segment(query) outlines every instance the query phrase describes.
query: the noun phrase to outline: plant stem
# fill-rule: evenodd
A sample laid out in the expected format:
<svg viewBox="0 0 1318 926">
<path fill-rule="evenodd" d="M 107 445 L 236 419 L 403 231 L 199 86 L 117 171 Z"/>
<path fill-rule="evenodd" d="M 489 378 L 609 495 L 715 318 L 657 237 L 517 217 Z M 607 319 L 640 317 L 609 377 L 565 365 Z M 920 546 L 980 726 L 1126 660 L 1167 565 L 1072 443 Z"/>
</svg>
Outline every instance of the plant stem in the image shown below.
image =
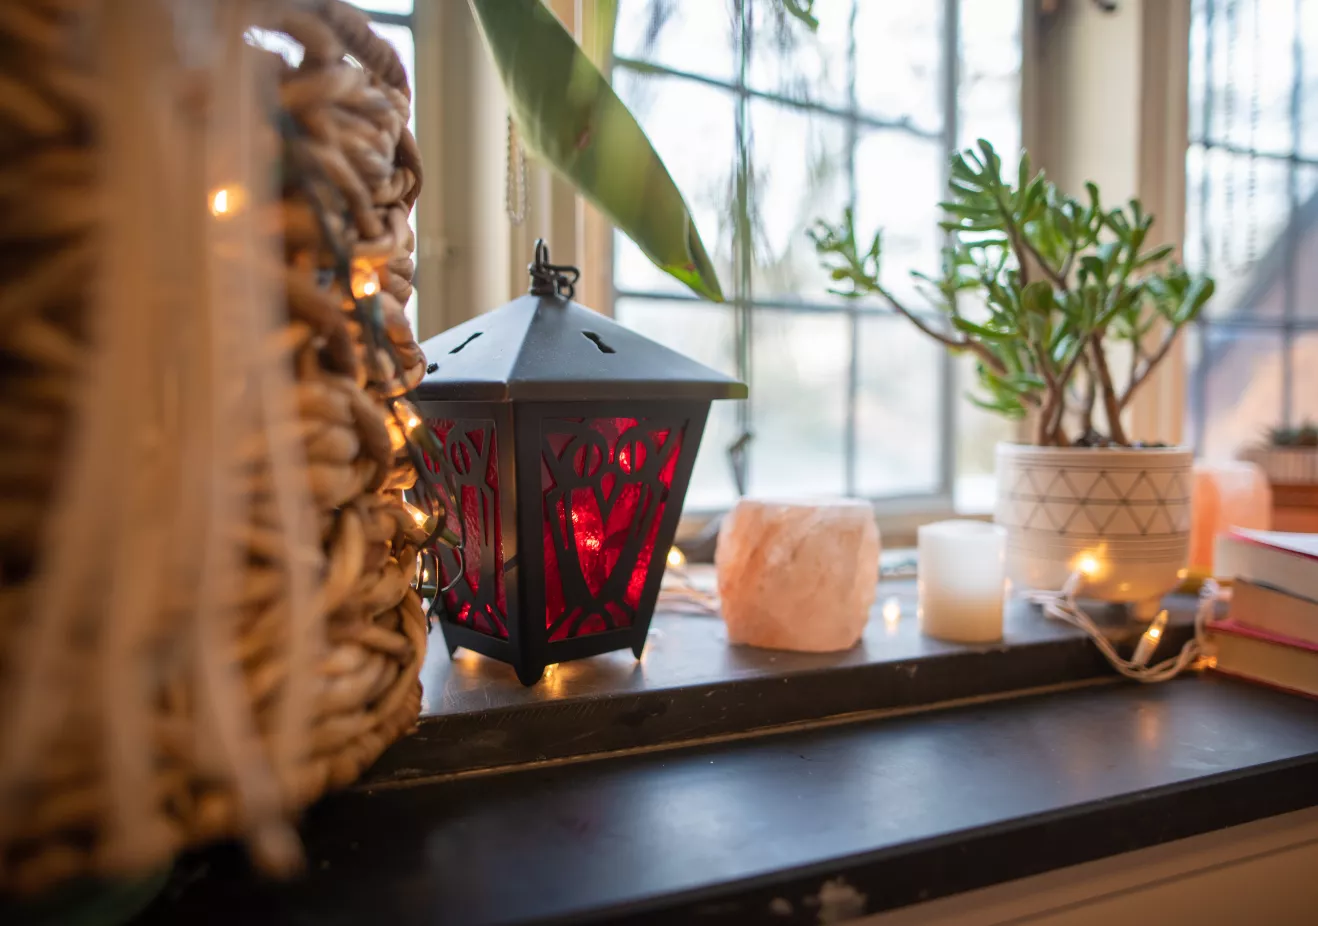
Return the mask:
<svg viewBox="0 0 1318 926">
<path fill-rule="evenodd" d="M 1119 408 L 1124 409 L 1128 404 L 1137 388 L 1146 380 L 1149 375 L 1166 356 L 1179 334 L 1179 327 L 1171 325 L 1158 347 L 1144 362 L 1137 373 L 1133 373 L 1130 382 L 1118 403 Z"/>
<path fill-rule="evenodd" d="M 994 372 L 1002 376 L 1006 371 L 1005 364 L 984 345 L 969 338 L 957 338 L 938 331 L 928 325 L 917 315 L 904 306 L 874 279 L 870 279 L 865 282 L 871 290 L 888 302 L 891 308 L 909 321 L 925 334 L 952 349 L 971 351 Z"/>
<path fill-rule="evenodd" d="M 1081 408 L 1081 420 L 1080 424 L 1082 437 L 1093 431 L 1093 413 L 1097 397 L 1097 384 L 1096 377 L 1086 361 L 1085 365 L 1086 379 L 1086 392 L 1084 402 Z"/>
<path fill-rule="evenodd" d="M 1102 342 L 1102 332 L 1096 332 L 1090 340 L 1090 358 L 1093 372 L 1097 373 L 1098 389 L 1101 394 L 1108 422 L 1109 436 L 1114 443 L 1124 446 L 1128 444 L 1120 418 L 1121 414 L 1121 406 L 1113 384 Z"/>
</svg>

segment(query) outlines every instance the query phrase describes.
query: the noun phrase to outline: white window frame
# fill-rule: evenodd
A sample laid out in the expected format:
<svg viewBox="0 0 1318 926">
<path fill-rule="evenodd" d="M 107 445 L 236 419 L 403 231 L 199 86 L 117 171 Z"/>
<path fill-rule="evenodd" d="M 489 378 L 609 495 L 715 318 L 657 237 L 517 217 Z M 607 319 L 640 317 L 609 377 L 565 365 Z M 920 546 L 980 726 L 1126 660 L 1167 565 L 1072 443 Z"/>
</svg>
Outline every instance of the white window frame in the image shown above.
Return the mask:
<svg viewBox="0 0 1318 926">
<path fill-rule="evenodd" d="M 418 250 L 419 334 L 422 339 L 520 295 L 525 289 L 525 267 L 534 238 L 549 232 L 556 260 L 584 268 L 578 300 L 605 314 L 612 314 L 612 228 L 561 179 L 535 163 L 528 165 L 528 209 L 523 225 L 512 227 L 504 210 L 506 102 L 465 3 L 416 3 L 417 81 L 424 86 L 416 122 L 427 177 L 422 189 Z M 1100 183 L 1109 202 L 1136 195 L 1160 218 L 1155 230 L 1161 241 L 1180 247 L 1183 229 L 1189 0 L 1122 1 L 1111 14 L 1089 0 L 1022 0 L 1021 139 L 1036 164 L 1069 190 L 1091 177 Z M 1130 434 L 1140 439 L 1178 442 L 1182 438 L 1186 394 L 1184 347 L 1179 345 L 1131 403 Z M 949 492 L 933 497 L 883 500 L 875 507 L 886 542 L 906 540 L 920 523 L 956 515 Z M 547 0 L 550 7 L 583 44 L 594 38 L 583 34 L 595 0 Z M 1092 135 L 1094 125 L 1106 125 L 1109 144 L 1096 148 Z M 1133 67 L 1113 67 L 1114 50 L 1135 57 Z M 1110 92 L 1115 74 L 1131 82 L 1122 94 Z"/>
</svg>

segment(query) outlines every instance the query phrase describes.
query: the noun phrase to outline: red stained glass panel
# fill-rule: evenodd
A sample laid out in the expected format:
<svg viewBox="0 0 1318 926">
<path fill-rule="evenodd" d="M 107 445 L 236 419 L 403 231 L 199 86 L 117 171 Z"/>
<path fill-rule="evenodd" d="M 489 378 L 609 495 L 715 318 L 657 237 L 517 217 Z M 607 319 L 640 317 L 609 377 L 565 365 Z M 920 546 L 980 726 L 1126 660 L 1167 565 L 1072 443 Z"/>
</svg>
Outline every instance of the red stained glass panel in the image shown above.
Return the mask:
<svg viewBox="0 0 1318 926">
<path fill-rule="evenodd" d="M 465 547 L 461 554 L 443 547 L 438 548 L 442 585 L 448 585 L 461 569 L 462 577 L 444 596 L 445 616 L 456 623 L 495 637 L 506 639 L 508 615 L 502 539 L 496 430 L 494 422 L 488 419 L 436 419 L 427 423 L 443 442 L 460 499 L 462 518 L 456 510 L 448 511 L 448 528 L 462 536 L 465 528 Z M 440 472 L 436 462 L 428 459 L 427 464 L 433 472 Z"/>
<path fill-rule="evenodd" d="M 655 562 L 655 543 L 680 455 L 684 424 L 632 418 L 554 419 L 543 425 L 542 474 L 546 625 L 551 642 L 627 627 L 633 623 L 647 579 Z"/>
</svg>

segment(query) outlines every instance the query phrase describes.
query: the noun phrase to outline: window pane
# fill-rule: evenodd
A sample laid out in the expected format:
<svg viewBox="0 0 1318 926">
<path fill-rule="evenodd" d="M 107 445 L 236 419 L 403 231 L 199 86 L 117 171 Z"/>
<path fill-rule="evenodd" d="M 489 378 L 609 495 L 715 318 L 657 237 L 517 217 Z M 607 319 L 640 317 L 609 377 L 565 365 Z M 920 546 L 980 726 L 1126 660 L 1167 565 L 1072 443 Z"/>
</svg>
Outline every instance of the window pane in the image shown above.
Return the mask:
<svg viewBox="0 0 1318 926">
<path fill-rule="evenodd" d="M 804 495 L 841 494 L 845 491 L 844 436 L 849 355 L 849 320 L 844 314 L 800 313 L 762 309 L 756 312 L 752 327 L 753 371 L 750 385 L 753 438 L 750 447 L 749 483 L 752 493 L 797 497 Z"/>
<path fill-rule="evenodd" d="M 847 127 L 841 119 L 754 99 L 749 106 L 752 135 L 752 198 L 751 225 L 754 243 L 753 296 L 758 297 L 826 297 L 830 282 L 805 231 L 820 217 L 836 222 L 841 217 L 848 195 L 846 147 Z"/>
<path fill-rule="evenodd" d="M 724 373 L 735 375 L 735 338 L 731 308 L 710 303 L 669 300 L 651 300 L 619 297 L 615 304 L 615 314 L 619 322 L 654 340 Z M 726 451 L 738 436 L 737 401 L 719 401 L 712 404 L 685 504 L 687 512 L 729 508 L 736 498 L 735 484 Z"/>
<path fill-rule="evenodd" d="M 1294 82 L 1295 0 L 1258 0 L 1252 3 L 1223 2 L 1216 2 L 1213 19 L 1214 43 L 1211 76 L 1212 107 L 1208 129 L 1211 140 L 1264 151 L 1283 152 L 1293 147 L 1291 120 L 1292 87 Z"/>
<path fill-rule="evenodd" d="M 1282 335 L 1278 332 L 1210 327 L 1205 329 L 1198 356 L 1190 358 L 1196 366 L 1207 370 L 1202 399 L 1204 432 L 1197 441 L 1203 455 L 1210 458 L 1228 459 L 1244 445 L 1257 441 L 1267 428 L 1280 420 L 1282 409 Z"/>
<path fill-rule="evenodd" d="M 940 144 L 897 131 L 871 131 L 861 135 L 856 154 L 857 186 L 856 220 L 857 234 L 867 242 L 877 227 L 883 230 L 881 277 L 886 287 L 913 309 L 923 308 L 924 304 L 910 277 L 911 269 L 934 275 L 938 272 L 942 242 L 937 203 L 942 198 L 944 153 Z"/>
<path fill-rule="evenodd" d="M 1217 282 L 1216 294 L 1205 310 L 1209 316 L 1248 315 L 1259 318 L 1280 316 L 1281 304 L 1278 292 L 1269 282 L 1279 277 L 1285 261 L 1282 235 L 1290 216 L 1288 164 L 1281 160 L 1257 158 L 1193 146 L 1187 156 L 1187 194 L 1186 259 L 1191 267 L 1211 271 Z"/>
<path fill-rule="evenodd" d="M 731 82 L 735 75 L 735 32 L 733 28 L 736 0 L 620 0 L 614 47 L 616 56 L 641 60 L 685 72 L 712 77 Z"/>
<path fill-rule="evenodd" d="M 1307 83 L 1312 80 L 1313 66 L 1318 59 L 1318 4 L 1307 2 L 1301 5 L 1299 26 L 1303 52 L 1305 57 L 1302 68 Z M 1318 93 L 1314 93 L 1307 86 L 1301 95 L 1300 152 L 1309 158 L 1318 157 Z"/>
<path fill-rule="evenodd" d="M 1318 422 L 1318 331 L 1307 331 L 1295 334 L 1293 344 L 1293 382 L 1291 388 L 1291 423 Z"/>
<path fill-rule="evenodd" d="M 819 22 L 818 30 L 813 33 L 802 23 L 785 12 L 782 0 L 752 0 L 752 48 L 747 83 L 753 88 L 798 100 L 818 103 L 838 108 L 848 108 L 848 46 L 852 0 L 815 0 L 813 11 Z"/>
<path fill-rule="evenodd" d="M 414 6 L 414 0 L 349 0 L 356 6 L 367 12 L 380 12 L 398 14 L 412 14 Z"/>
<path fill-rule="evenodd" d="M 880 2 L 861 0 L 857 7 L 856 32 L 858 49 L 856 94 L 859 107 L 874 117 L 890 120 L 908 118 L 915 127 L 930 133 L 939 133 L 943 124 L 941 103 L 943 28 L 941 2 Z"/>
<path fill-rule="evenodd" d="M 632 110 L 681 191 L 724 288 L 730 292 L 732 282 L 733 180 L 735 161 L 735 98 L 731 93 L 688 80 L 640 74 L 621 68 L 615 70 L 613 85 L 619 96 Z M 676 292 L 686 291 L 682 285 L 657 269 L 627 238 L 615 235 L 615 283 L 619 289 Z"/>
<path fill-rule="evenodd" d="M 956 479 L 954 489 L 955 506 L 958 512 L 967 514 L 988 513 L 993 510 L 996 493 L 995 472 L 997 443 L 1016 440 L 1017 423 L 976 406 L 967 395 L 979 393 L 973 355 L 967 353 L 955 358 L 957 399 L 955 426 L 956 440 Z"/>
<path fill-rule="evenodd" d="M 962 147 L 972 145 L 981 137 L 991 142 L 1007 164 L 1015 163 L 1020 146 L 1020 105 L 1021 19 L 1022 3 L 1018 0 L 970 0 L 959 5 L 960 61 L 958 95 L 958 142 Z"/>
<path fill-rule="evenodd" d="M 859 321 L 859 386 L 857 394 L 857 434 L 856 493 L 864 498 L 935 492 L 939 486 L 941 380 L 943 359 L 941 346 L 914 328 L 906 319 L 890 315 L 862 316 Z"/>
</svg>

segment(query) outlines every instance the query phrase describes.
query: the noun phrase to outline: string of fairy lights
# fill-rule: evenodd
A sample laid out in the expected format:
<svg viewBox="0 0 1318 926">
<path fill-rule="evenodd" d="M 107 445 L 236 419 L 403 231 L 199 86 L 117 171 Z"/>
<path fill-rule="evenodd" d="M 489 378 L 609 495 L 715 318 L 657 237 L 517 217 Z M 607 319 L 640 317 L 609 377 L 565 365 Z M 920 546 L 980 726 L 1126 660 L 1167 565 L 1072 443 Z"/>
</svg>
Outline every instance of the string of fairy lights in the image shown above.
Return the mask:
<svg viewBox="0 0 1318 926">
<path fill-rule="evenodd" d="M 349 247 L 334 234 L 327 216 L 338 215 L 344 228 L 352 228 L 352 215 L 345 199 L 310 153 L 302 130 L 290 115 L 280 110 L 276 120 L 283 140 L 285 181 L 297 187 L 310 206 L 331 261 L 322 283 L 343 293 L 345 310 L 360 327 L 366 347 L 365 356 L 373 382 L 387 383 L 385 423 L 394 455 L 405 451 L 418 477 L 410 490 L 398 490 L 402 506 L 426 536 L 420 546 L 412 585 L 429 603 L 428 618 L 433 618 L 445 594 L 462 579 L 467 541 L 465 518 L 458 517 L 459 532 L 448 527 L 449 506 L 457 501 L 456 477 L 441 437 L 427 427 L 417 407 L 415 393 L 400 380 L 401 363 L 385 330 L 379 269 L 385 262 L 352 257 Z M 228 184 L 211 192 L 209 206 L 216 219 L 231 216 L 247 206 L 247 192 L 238 184 Z M 439 586 L 440 567 L 435 547 L 439 543 L 454 550 L 460 563 L 448 585 Z M 387 375 L 379 360 L 382 350 L 396 372 Z M 439 479 L 427 460 L 438 470 Z"/>
</svg>

